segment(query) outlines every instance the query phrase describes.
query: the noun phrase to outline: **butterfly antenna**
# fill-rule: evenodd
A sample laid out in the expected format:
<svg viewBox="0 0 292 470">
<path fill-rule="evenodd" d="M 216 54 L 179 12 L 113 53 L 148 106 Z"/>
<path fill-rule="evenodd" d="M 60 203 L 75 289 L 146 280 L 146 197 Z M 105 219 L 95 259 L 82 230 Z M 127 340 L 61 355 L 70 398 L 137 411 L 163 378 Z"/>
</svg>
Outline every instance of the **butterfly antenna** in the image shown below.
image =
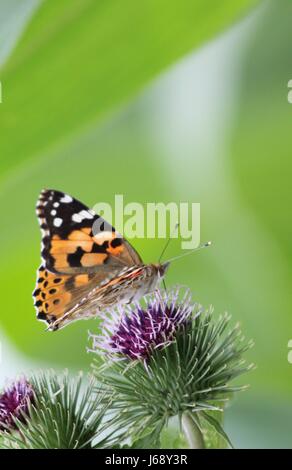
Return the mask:
<svg viewBox="0 0 292 470">
<path fill-rule="evenodd" d="M 160 263 L 162 258 L 168 247 L 171 239 L 171 237 L 172 239 L 177 230 L 179 226 L 179 223 L 176 223 L 176 224 L 167 241 L 161 253 L 159 258 L 158 263 Z"/>
<path fill-rule="evenodd" d="M 167 288 L 166 283 L 164 277 L 163 279 L 162 283 L 163 281 L 163 286 L 166 293 L 167 293 Z"/>
<path fill-rule="evenodd" d="M 209 247 L 211 245 L 211 241 L 209 241 L 201 244 L 196 248 L 191 250 L 186 253 L 182 254 L 168 260 L 167 261 L 167 262 L 171 262 L 189 255 L 204 248 Z"/>
</svg>

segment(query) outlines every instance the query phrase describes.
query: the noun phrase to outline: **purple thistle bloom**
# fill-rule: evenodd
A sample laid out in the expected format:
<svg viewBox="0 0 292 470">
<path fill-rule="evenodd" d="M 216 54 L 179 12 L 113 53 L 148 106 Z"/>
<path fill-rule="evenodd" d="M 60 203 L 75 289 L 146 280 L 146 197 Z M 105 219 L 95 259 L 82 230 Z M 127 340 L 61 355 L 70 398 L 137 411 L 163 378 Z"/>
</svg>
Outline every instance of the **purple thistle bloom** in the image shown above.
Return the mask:
<svg viewBox="0 0 292 470">
<path fill-rule="evenodd" d="M 34 393 L 32 387 L 29 382 L 25 379 L 20 380 L 15 382 L 5 389 L 1 395 L 0 393 L 0 431 L 16 428 L 13 418 L 17 418 L 22 421 L 24 421 L 23 413 L 28 413 L 28 403 L 33 401 L 33 397 Z"/>
<path fill-rule="evenodd" d="M 164 347 L 173 341 L 178 330 L 194 317 L 194 313 L 199 313 L 197 304 L 192 304 L 190 292 L 187 290 L 181 300 L 179 300 L 180 289 L 176 289 L 166 293 L 157 292 L 145 301 L 145 307 L 138 303 L 133 306 L 121 306 L 111 310 L 104 315 L 102 327 L 103 335 L 90 335 L 93 339 L 93 351 L 102 350 L 114 357 L 116 354 L 121 359 L 129 358 L 133 360 L 139 359 L 145 361 L 151 354 L 154 349 Z"/>
</svg>

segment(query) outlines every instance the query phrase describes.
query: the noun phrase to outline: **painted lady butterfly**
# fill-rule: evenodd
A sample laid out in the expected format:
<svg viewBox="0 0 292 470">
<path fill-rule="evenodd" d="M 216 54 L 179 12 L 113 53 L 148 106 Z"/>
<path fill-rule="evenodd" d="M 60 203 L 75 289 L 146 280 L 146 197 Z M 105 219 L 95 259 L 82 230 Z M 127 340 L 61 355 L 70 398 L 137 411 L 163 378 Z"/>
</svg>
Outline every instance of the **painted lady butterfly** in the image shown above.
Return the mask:
<svg viewBox="0 0 292 470">
<path fill-rule="evenodd" d="M 159 264 L 144 264 L 135 249 L 123 238 L 103 219 L 83 204 L 65 193 L 53 190 L 43 190 L 40 195 L 37 206 L 37 214 L 43 235 L 42 244 L 42 264 L 38 270 L 36 287 L 33 294 L 37 311 L 37 318 L 47 322 L 51 331 L 59 329 L 76 320 L 95 317 L 102 309 L 121 303 L 129 303 L 140 298 L 154 290 L 164 275 L 169 263 Z"/>
</svg>

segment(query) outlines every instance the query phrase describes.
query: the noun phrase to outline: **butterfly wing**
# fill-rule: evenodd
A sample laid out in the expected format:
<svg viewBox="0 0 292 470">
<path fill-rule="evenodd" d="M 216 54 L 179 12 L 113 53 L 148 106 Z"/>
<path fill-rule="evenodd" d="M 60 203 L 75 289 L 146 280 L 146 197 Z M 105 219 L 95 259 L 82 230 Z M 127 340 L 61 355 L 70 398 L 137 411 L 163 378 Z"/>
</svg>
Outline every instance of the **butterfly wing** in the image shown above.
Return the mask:
<svg viewBox="0 0 292 470">
<path fill-rule="evenodd" d="M 42 264 L 38 271 L 36 288 L 33 294 L 38 318 L 52 324 L 60 319 L 83 303 L 93 289 L 109 280 L 114 278 L 117 273 L 126 268 L 142 264 L 141 258 L 131 245 L 124 239 L 101 217 L 82 203 L 65 193 L 53 190 L 43 190 L 40 195 L 37 206 L 37 213 L 43 236 L 42 241 Z"/>
<path fill-rule="evenodd" d="M 78 200 L 62 192 L 53 190 L 42 190 L 37 206 L 37 214 L 43 234 L 42 245 L 42 259 L 46 269 L 53 273 L 60 274 L 70 274 L 98 272 L 102 269 L 106 277 L 109 272 L 114 272 L 130 266 L 143 264 L 141 258 L 131 245 L 124 239 L 101 217 Z"/>
<path fill-rule="evenodd" d="M 88 273 L 73 275 L 69 275 L 50 273 L 42 264 L 38 271 L 37 283 L 33 295 L 37 312 L 37 318 L 51 324 L 63 317 L 67 312 L 76 307 L 86 298 L 91 290 L 103 281 L 103 273 Z"/>
</svg>

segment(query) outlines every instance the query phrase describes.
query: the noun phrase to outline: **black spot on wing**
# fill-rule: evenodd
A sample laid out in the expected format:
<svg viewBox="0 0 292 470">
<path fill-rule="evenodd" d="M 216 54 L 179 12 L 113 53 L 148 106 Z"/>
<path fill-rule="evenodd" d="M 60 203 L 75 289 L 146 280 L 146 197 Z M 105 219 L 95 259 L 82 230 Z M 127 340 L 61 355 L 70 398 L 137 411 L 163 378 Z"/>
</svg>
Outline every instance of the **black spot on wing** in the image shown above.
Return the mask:
<svg viewBox="0 0 292 470">
<path fill-rule="evenodd" d="M 107 241 L 105 241 L 100 245 L 96 243 L 93 244 L 91 252 L 94 253 L 107 253 L 107 249 L 109 248 L 109 242 Z"/>
<path fill-rule="evenodd" d="M 57 272 L 54 268 L 55 259 L 54 258 L 50 253 L 50 243 L 49 241 L 47 245 L 45 245 L 45 246 L 41 252 L 41 254 L 42 258 L 46 265 L 48 269 L 53 272 Z"/>
<path fill-rule="evenodd" d="M 81 259 L 85 252 L 81 247 L 80 248 L 79 246 L 75 252 L 76 253 L 68 254 L 67 258 L 68 264 L 72 267 L 81 267 Z"/>
<path fill-rule="evenodd" d="M 67 260 L 70 267 L 82 267 L 82 265 L 81 260 L 83 255 L 87 253 L 88 252 L 84 251 L 81 247 L 78 247 L 75 252 L 67 255 Z M 94 243 L 90 252 L 93 253 L 107 253 L 107 248 L 109 247 L 109 243 L 110 242 L 106 241 L 100 245 L 96 243 Z"/>
<path fill-rule="evenodd" d="M 47 319 L 47 315 L 43 312 L 42 311 L 38 313 L 37 316 L 37 317 L 39 320 L 48 321 Z"/>
<path fill-rule="evenodd" d="M 122 239 L 120 238 L 116 238 L 111 241 L 111 245 L 114 249 L 115 248 L 121 245 L 122 243 Z"/>
<path fill-rule="evenodd" d="M 46 321 L 49 325 L 54 322 L 56 321 L 56 317 L 53 315 L 49 315 L 47 314 L 43 311 L 39 311 L 37 315 L 37 319 L 42 321 Z"/>
</svg>

